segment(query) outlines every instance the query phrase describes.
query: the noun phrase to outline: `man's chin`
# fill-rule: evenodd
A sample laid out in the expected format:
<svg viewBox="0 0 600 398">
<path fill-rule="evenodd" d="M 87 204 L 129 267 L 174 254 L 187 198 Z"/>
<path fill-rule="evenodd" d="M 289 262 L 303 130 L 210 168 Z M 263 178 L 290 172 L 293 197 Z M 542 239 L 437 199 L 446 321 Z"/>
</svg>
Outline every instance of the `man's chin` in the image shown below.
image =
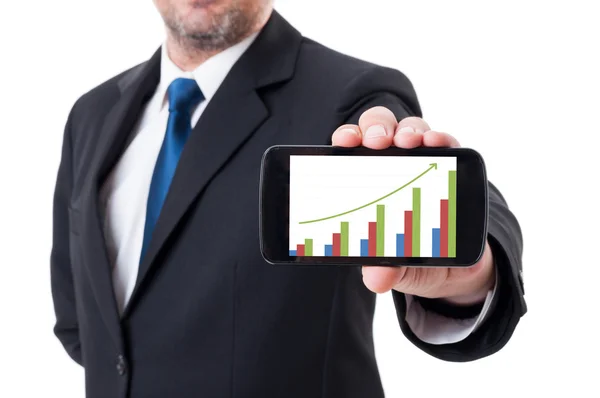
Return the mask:
<svg viewBox="0 0 600 398">
<path fill-rule="evenodd" d="M 213 18 L 207 13 L 194 12 L 194 15 L 190 15 L 178 24 L 170 25 L 172 28 L 176 26 L 176 31 L 180 36 L 193 38 L 194 37 L 201 37 L 208 36 L 216 29 L 213 25 Z"/>
</svg>

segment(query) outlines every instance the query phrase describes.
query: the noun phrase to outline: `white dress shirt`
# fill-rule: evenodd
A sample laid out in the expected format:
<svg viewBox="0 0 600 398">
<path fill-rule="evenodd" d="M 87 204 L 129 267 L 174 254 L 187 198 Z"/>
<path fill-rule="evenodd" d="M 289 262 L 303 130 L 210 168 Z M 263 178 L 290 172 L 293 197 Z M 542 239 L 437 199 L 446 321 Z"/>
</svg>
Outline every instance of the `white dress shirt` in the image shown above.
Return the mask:
<svg viewBox="0 0 600 398">
<path fill-rule="evenodd" d="M 132 141 L 108 177 L 100 192 L 100 199 L 104 217 L 104 232 L 110 262 L 112 266 L 113 286 L 118 308 L 121 313 L 127 304 L 135 286 L 144 232 L 146 205 L 154 166 L 158 156 L 166 130 L 169 113 L 168 108 L 167 89 L 173 80 L 180 77 L 190 78 L 196 81 L 205 98 L 192 112 L 192 127 L 197 123 L 206 107 L 233 66 L 256 38 L 255 34 L 208 59 L 192 72 L 184 72 L 171 61 L 166 50 L 166 44 L 162 46 L 161 67 L 161 77 L 157 90 L 147 104 L 137 125 L 134 129 Z M 457 342 L 468 336 L 481 322 L 485 315 L 493 294 L 490 292 L 483 310 L 479 317 L 467 320 L 457 320 L 445 318 L 425 311 L 412 297 L 407 297 L 407 321 L 415 334 L 424 341 L 436 344 Z"/>
<path fill-rule="evenodd" d="M 148 102 L 137 125 L 134 129 L 132 141 L 102 187 L 101 194 L 101 202 L 104 209 L 104 233 L 112 269 L 113 283 L 119 310 L 123 311 L 133 291 L 136 282 L 144 231 L 147 200 L 154 168 L 165 134 L 169 115 L 168 106 L 167 89 L 174 80 L 181 77 L 195 79 L 205 98 L 192 112 L 192 127 L 197 123 L 207 105 L 215 94 L 232 67 L 255 39 L 255 34 L 207 60 L 192 72 L 184 72 L 171 61 L 167 53 L 166 44 L 162 46 L 160 80 L 157 90 Z"/>
</svg>

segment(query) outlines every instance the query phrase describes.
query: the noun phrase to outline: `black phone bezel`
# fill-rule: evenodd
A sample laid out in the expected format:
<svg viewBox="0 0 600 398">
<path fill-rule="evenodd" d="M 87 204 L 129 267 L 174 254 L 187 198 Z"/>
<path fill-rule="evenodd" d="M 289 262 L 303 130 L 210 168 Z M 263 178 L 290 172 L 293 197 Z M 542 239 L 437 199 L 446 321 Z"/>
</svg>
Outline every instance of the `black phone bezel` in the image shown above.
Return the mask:
<svg viewBox="0 0 600 398">
<path fill-rule="evenodd" d="M 488 187 L 484 160 L 478 152 L 469 148 L 437 148 L 425 147 L 410 149 L 393 147 L 382 150 L 374 150 L 363 147 L 348 148 L 329 146 L 312 146 L 276 145 L 267 149 L 262 157 L 259 194 L 259 230 L 261 254 L 268 263 L 279 265 L 368 265 L 430 267 L 468 267 L 479 261 L 484 251 L 487 234 L 488 206 Z M 455 258 L 413 257 L 359 257 L 289 256 L 289 164 L 291 155 L 332 156 L 440 156 L 457 157 L 457 252 Z"/>
</svg>

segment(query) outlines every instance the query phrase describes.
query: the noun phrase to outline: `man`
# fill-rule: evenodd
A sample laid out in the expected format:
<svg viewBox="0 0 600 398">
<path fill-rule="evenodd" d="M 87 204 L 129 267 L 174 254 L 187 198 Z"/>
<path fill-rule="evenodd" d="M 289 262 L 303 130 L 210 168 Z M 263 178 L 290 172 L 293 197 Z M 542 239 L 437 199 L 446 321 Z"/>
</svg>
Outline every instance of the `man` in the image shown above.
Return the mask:
<svg viewBox="0 0 600 398">
<path fill-rule="evenodd" d="M 376 293 L 393 290 L 401 331 L 426 353 L 448 361 L 468 361 L 492 354 L 505 345 L 526 309 L 521 276 L 522 239 L 518 225 L 499 192 L 491 185 L 488 244 L 481 262 L 469 269 L 341 268 L 272 267 L 263 261 L 259 251 L 257 188 L 261 155 L 272 144 L 327 144 L 373 148 L 459 145 L 452 136 L 432 131 L 422 119 L 417 98 L 409 81 L 401 73 L 339 54 L 303 37 L 272 9 L 272 0 L 154 0 L 167 26 L 167 42 L 146 62 L 120 74 L 82 96 L 74 106 L 67 121 L 54 201 L 54 239 L 51 259 L 52 287 L 57 319 L 55 332 L 70 356 L 85 368 L 87 397 L 264 397 L 383 397 L 371 336 Z"/>
</svg>

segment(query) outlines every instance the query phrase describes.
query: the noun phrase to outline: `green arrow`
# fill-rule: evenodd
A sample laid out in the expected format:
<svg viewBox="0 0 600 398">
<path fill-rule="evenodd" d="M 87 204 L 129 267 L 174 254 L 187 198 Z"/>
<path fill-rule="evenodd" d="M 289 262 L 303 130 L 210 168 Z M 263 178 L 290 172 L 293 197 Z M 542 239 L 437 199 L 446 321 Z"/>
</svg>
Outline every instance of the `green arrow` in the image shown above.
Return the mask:
<svg viewBox="0 0 600 398">
<path fill-rule="evenodd" d="M 335 218 L 352 213 L 372 205 L 398 192 L 411 184 L 422 177 L 426 174 L 433 169 L 437 169 L 437 163 L 431 163 L 429 168 L 405 184 L 391 192 L 377 199 L 366 204 L 345 212 L 330 216 L 322 218 L 306 221 L 299 222 L 301 224 L 305 224 L 318 222 L 327 220 Z"/>
</svg>

